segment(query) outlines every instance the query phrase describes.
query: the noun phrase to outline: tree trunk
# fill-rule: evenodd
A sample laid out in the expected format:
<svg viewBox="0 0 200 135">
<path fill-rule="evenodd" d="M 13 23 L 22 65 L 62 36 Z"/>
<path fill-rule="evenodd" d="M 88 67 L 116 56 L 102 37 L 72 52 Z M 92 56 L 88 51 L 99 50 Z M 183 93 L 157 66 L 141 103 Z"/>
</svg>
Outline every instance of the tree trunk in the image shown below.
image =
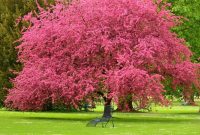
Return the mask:
<svg viewBox="0 0 200 135">
<path fill-rule="evenodd" d="M 112 111 L 111 108 L 111 104 L 112 98 L 109 98 L 104 95 L 104 93 L 100 92 L 96 92 L 103 97 L 104 101 L 104 110 L 103 117 L 107 117 L 108 118 L 112 117 L 111 112 Z"/>
<path fill-rule="evenodd" d="M 106 118 L 111 118 L 112 116 L 111 111 L 112 113 L 111 106 L 112 105 L 104 105 L 104 110 L 103 117 Z"/>
<path fill-rule="evenodd" d="M 135 112 L 137 111 L 133 108 L 132 101 L 132 96 L 128 95 L 126 98 L 122 97 L 124 98 L 120 98 L 120 100 L 117 106 L 117 110 L 115 111 L 126 112 Z"/>
<path fill-rule="evenodd" d="M 187 105 L 196 106 L 197 105 L 194 100 L 194 91 L 192 90 L 188 91 L 190 90 L 183 90 L 183 98 L 186 106 Z"/>
<path fill-rule="evenodd" d="M 44 105 L 43 107 L 43 111 L 49 111 L 53 110 L 53 106 L 52 101 L 51 99 L 48 99 Z"/>
</svg>

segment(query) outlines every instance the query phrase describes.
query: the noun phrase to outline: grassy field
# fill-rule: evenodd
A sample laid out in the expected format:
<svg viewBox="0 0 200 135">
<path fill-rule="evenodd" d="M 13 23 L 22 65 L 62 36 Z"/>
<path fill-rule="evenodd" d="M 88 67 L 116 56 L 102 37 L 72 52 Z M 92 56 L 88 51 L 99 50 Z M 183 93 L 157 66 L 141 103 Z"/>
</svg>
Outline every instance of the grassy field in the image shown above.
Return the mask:
<svg viewBox="0 0 200 135">
<path fill-rule="evenodd" d="M 7 111 L 3 109 L 0 110 L 0 135 L 200 135 L 200 118 L 199 107 L 184 106 L 180 106 L 176 105 L 176 106 L 166 108 L 160 107 L 154 107 L 152 112 L 146 113 L 113 113 L 115 126 L 113 129 L 110 124 L 105 128 L 101 128 L 101 124 L 97 127 L 86 127 L 87 122 L 92 119 L 97 117 L 101 117 L 102 113 L 101 108 L 93 112 L 66 113 L 44 112 L 21 112 Z"/>
</svg>

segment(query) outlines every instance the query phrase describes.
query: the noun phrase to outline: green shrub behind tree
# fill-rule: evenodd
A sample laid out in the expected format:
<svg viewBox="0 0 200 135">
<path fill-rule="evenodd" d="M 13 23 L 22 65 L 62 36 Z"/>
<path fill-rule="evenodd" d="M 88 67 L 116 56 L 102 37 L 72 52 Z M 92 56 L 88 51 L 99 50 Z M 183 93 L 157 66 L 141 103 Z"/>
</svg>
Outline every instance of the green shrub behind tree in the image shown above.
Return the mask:
<svg viewBox="0 0 200 135">
<path fill-rule="evenodd" d="M 183 24 L 178 27 L 174 29 L 175 31 L 178 35 L 186 40 L 188 45 L 190 46 L 190 48 L 194 54 L 192 58 L 193 61 L 196 62 L 200 62 L 198 59 L 200 56 L 200 0 L 167 0 L 172 3 L 171 11 L 178 15 L 182 16 L 188 19 L 185 19 Z"/>
<path fill-rule="evenodd" d="M 15 42 L 15 41 L 20 38 L 20 30 L 22 26 L 22 24 L 18 25 L 16 25 L 16 19 L 24 15 L 32 10 L 37 10 L 37 6 L 35 2 L 35 0 L 0 0 L 0 106 L 2 106 L 4 100 L 7 93 L 8 89 L 12 87 L 12 82 L 11 84 L 10 79 L 14 78 L 15 76 L 12 71 L 18 71 L 22 68 L 21 64 L 17 61 L 17 53 L 15 49 L 15 47 L 19 44 Z M 44 4 L 43 0 L 38 0 L 42 7 Z M 49 3 L 51 3 L 55 0 L 48 0 Z"/>
<path fill-rule="evenodd" d="M 173 31 L 177 33 L 179 37 L 184 38 L 191 51 L 193 52 L 192 61 L 198 63 L 200 62 L 200 9 L 200 0 L 163 0 L 169 2 L 173 5 L 170 8 L 174 14 L 178 15 L 183 17 L 183 23 L 179 26 L 173 29 Z M 191 104 L 195 104 L 194 99 L 194 95 L 198 96 L 198 90 L 194 88 L 193 87 L 193 91 L 190 94 L 190 99 L 184 99 L 184 96 L 185 94 L 183 90 L 182 86 L 180 86 L 176 89 L 178 89 L 176 92 L 172 90 L 173 89 L 168 86 L 168 83 L 170 83 L 170 79 L 168 77 L 168 79 L 165 83 L 165 89 L 167 90 L 166 95 L 167 95 L 172 98 L 174 97 L 182 99 L 183 97 L 184 101 L 190 100 Z"/>
</svg>

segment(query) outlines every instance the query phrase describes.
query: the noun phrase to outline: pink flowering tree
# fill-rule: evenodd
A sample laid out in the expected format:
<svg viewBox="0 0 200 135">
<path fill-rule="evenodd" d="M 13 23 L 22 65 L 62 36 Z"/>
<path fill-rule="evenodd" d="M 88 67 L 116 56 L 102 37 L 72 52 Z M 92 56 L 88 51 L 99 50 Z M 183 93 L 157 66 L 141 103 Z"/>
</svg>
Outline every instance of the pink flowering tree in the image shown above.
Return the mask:
<svg viewBox="0 0 200 135">
<path fill-rule="evenodd" d="M 159 3 L 155 4 L 150 0 L 81 0 L 72 2 L 69 6 L 60 2 L 46 10 L 39 7 L 40 14 L 30 13 L 23 19 L 29 22 L 30 26 L 24 31 L 20 40 L 21 44 L 17 48 L 19 51 L 19 59 L 24 65 L 23 69 L 13 81 L 15 87 L 10 90 L 5 103 L 7 107 L 20 110 L 43 110 L 48 103 L 55 104 L 63 104 L 67 107 L 73 107 L 78 109 L 82 102 L 92 102 L 93 99 L 103 97 L 106 105 L 110 105 L 112 100 L 118 105 L 118 109 L 122 111 L 130 111 L 145 108 L 152 102 L 160 104 L 169 104 L 163 95 L 165 91 L 163 84 L 164 79 L 169 76 L 173 78 L 172 85 L 174 89 L 178 86 L 183 86 L 185 91 L 191 91 L 192 87 L 199 88 L 199 65 L 190 62 L 191 52 L 185 44 L 184 40 L 177 38 L 176 34 L 172 33 L 170 29 L 179 23 L 179 18 L 166 9 L 167 4 L 158 7 Z"/>
</svg>

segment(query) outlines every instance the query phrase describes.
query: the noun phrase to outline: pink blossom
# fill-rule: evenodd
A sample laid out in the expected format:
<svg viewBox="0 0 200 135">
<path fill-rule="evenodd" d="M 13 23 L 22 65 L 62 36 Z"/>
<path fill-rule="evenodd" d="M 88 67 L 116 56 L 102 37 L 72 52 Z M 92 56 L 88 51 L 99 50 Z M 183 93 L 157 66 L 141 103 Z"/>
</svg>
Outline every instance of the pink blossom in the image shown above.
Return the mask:
<svg viewBox="0 0 200 135">
<path fill-rule="evenodd" d="M 81 0 L 72 2 L 69 6 L 60 2 L 46 10 L 40 9 L 41 12 L 35 17 L 30 13 L 23 19 L 29 20 L 32 25 L 27 30 L 22 33 L 21 44 L 17 47 L 19 51 L 18 55 L 20 60 L 23 64 L 24 68 L 14 80 L 14 88 L 10 90 L 7 98 L 5 102 L 8 107 L 21 110 L 42 110 L 46 103 L 50 101 L 53 104 L 62 103 L 68 106 L 78 107 L 82 101 L 89 100 L 93 97 L 98 98 L 97 94 L 100 90 L 106 93 L 117 103 L 119 98 L 124 97 L 128 94 L 132 96 L 132 101 L 138 101 L 141 108 L 151 102 L 166 104 L 166 100 L 163 95 L 164 89 L 162 82 L 165 76 L 172 76 L 174 79 L 174 85 L 194 85 L 199 87 L 198 75 L 199 65 L 190 62 L 191 53 L 182 39 L 177 38 L 176 34 L 172 33 L 170 29 L 179 23 L 179 18 L 163 8 L 158 12 L 158 6 L 150 0 Z M 103 88 L 99 88 L 99 83 L 103 83 Z"/>
</svg>

